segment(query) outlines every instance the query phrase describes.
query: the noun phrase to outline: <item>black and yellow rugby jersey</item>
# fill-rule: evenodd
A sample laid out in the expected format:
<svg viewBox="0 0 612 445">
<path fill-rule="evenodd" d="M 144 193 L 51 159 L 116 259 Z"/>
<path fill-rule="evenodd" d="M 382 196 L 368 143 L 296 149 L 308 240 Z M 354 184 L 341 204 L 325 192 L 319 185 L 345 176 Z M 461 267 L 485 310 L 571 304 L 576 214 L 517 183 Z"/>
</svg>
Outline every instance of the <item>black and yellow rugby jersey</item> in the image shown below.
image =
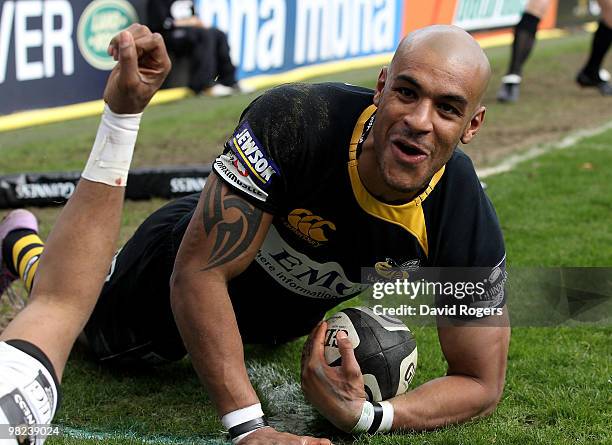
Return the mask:
<svg viewBox="0 0 612 445">
<path fill-rule="evenodd" d="M 391 205 L 378 201 L 362 185 L 357 171 L 360 143 L 375 118 L 372 90 L 344 84 L 326 83 L 317 85 L 293 84 L 272 89 L 255 100 L 244 112 L 237 128 L 225 145 L 224 153 L 215 160 L 213 167 L 219 177 L 251 203 L 274 215 L 273 224 L 256 258 L 246 271 L 230 283 L 230 293 L 239 321 L 264 305 L 291 305 L 311 327 L 325 311 L 366 289 L 361 276 L 362 269 L 380 266 L 480 267 L 489 268 L 504 267 L 505 250 L 499 223 L 492 205 L 482 189 L 470 159 L 457 148 L 449 162 L 435 174 L 426 189 L 411 202 L 401 205 Z M 504 305 L 503 292 L 494 305 L 500 307 Z"/>
</svg>

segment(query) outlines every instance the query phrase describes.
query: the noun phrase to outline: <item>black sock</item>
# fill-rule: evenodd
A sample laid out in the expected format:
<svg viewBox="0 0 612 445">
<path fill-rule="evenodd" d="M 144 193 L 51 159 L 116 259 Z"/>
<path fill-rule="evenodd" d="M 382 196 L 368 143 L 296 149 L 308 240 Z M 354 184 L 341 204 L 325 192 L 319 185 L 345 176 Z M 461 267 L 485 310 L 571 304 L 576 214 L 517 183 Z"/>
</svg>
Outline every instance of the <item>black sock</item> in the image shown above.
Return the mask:
<svg viewBox="0 0 612 445">
<path fill-rule="evenodd" d="M 538 25 L 541 19 L 527 12 L 524 12 L 520 22 L 516 25 L 514 33 L 514 40 L 512 48 L 512 55 L 508 74 L 512 74 L 521 75 L 522 71 L 523 65 L 529 56 L 534 45 Z"/>
<path fill-rule="evenodd" d="M 587 63 L 583 69 L 583 72 L 592 79 L 600 79 L 599 72 L 603 59 L 612 42 L 612 28 L 608 27 L 603 21 L 599 21 L 599 26 L 593 37 L 590 57 Z"/>
</svg>

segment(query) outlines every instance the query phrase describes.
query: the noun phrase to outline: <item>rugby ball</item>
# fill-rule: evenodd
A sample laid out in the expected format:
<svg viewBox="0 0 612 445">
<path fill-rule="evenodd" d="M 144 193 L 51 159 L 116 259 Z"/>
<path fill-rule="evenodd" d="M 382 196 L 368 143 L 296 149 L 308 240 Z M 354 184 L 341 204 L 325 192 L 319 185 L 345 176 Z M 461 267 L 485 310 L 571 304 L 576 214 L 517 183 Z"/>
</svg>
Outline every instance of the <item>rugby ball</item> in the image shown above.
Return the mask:
<svg viewBox="0 0 612 445">
<path fill-rule="evenodd" d="M 417 364 L 417 349 L 416 342 L 411 332 L 403 322 L 395 318 L 375 314 L 369 307 L 358 307 L 345 309 L 331 316 L 327 321 L 327 327 L 324 353 L 327 364 L 331 366 L 340 366 L 341 358 L 337 344 L 336 336 L 341 330 L 346 333 L 353 346 L 356 358 L 364 378 L 365 391 L 369 401 L 383 401 L 406 392 L 415 373 Z"/>
</svg>

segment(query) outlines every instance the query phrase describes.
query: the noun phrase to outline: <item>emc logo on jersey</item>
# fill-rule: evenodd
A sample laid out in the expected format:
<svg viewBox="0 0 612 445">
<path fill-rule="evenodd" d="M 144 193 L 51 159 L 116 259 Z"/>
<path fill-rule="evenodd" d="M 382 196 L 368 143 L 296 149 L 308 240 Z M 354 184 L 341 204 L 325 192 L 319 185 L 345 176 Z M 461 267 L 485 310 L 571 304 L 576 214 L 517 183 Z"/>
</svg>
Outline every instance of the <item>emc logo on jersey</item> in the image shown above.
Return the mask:
<svg viewBox="0 0 612 445">
<path fill-rule="evenodd" d="M 268 185 L 272 176 L 279 173 L 279 169 L 271 158 L 267 154 L 262 145 L 255 136 L 249 124 L 245 121 L 236 131 L 231 139 L 231 143 L 228 144 L 240 162 L 246 169 L 254 181 L 260 186 L 264 188 Z"/>
<path fill-rule="evenodd" d="M 328 236 L 337 229 L 334 223 L 324 219 L 322 217 L 315 215 L 310 211 L 305 209 L 295 209 L 287 216 L 287 226 L 296 234 L 314 246 L 318 247 L 324 242 L 328 241 Z"/>
</svg>

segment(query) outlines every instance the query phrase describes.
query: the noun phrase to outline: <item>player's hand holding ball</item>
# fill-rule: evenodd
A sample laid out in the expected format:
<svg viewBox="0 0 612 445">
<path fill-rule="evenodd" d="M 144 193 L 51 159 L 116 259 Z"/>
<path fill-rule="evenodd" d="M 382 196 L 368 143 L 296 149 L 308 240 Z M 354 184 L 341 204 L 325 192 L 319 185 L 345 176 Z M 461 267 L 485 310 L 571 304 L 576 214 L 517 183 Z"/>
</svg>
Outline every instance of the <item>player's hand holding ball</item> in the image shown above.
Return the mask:
<svg viewBox="0 0 612 445">
<path fill-rule="evenodd" d="M 134 114 L 141 113 L 162 84 L 170 70 L 171 63 L 162 36 L 157 33 L 153 33 L 145 26 L 138 24 L 133 24 L 127 30 L 123 31 L 113 38 L 108 49 L 108 54 L 118 61 L 108 79 L 104 93 L 104 100 L 113 112 L 119 114 Z"/>
<path fill-rule="evenodd" d="M 324 346 L 327 328 L 327 322 L 321 322 L 312 332 L 304 348 L 302 357 L 301 378 L 302 389 L 307 400 L 325 417 L 337 427 L 344 431 L 351 431 L 359 419 L 366 396 L 363 378 L 359 365 L 356 360 L 352 344 L 344 331 L 340 331 L 336 336 L 337 346 L 342 359 L 341 365 L 336 367 L 329 366 L 326 362 L 324 354 Z"/>
<path fill-rule="evenodd" d="M 377 315 L 369 307 L 345 309 L 333 315 L 314 330 L 305 346 L 302 361 L 302 386 L 307 399 L 329 420 L 339 428 L 347 432 L 386 432 L 393 427 L 393 406 L 387 400 L 406 392 L 415 373 L 417 362 L 417 351 L 415 339 L 404 323 L 397 319 Z"/>
</svg>

